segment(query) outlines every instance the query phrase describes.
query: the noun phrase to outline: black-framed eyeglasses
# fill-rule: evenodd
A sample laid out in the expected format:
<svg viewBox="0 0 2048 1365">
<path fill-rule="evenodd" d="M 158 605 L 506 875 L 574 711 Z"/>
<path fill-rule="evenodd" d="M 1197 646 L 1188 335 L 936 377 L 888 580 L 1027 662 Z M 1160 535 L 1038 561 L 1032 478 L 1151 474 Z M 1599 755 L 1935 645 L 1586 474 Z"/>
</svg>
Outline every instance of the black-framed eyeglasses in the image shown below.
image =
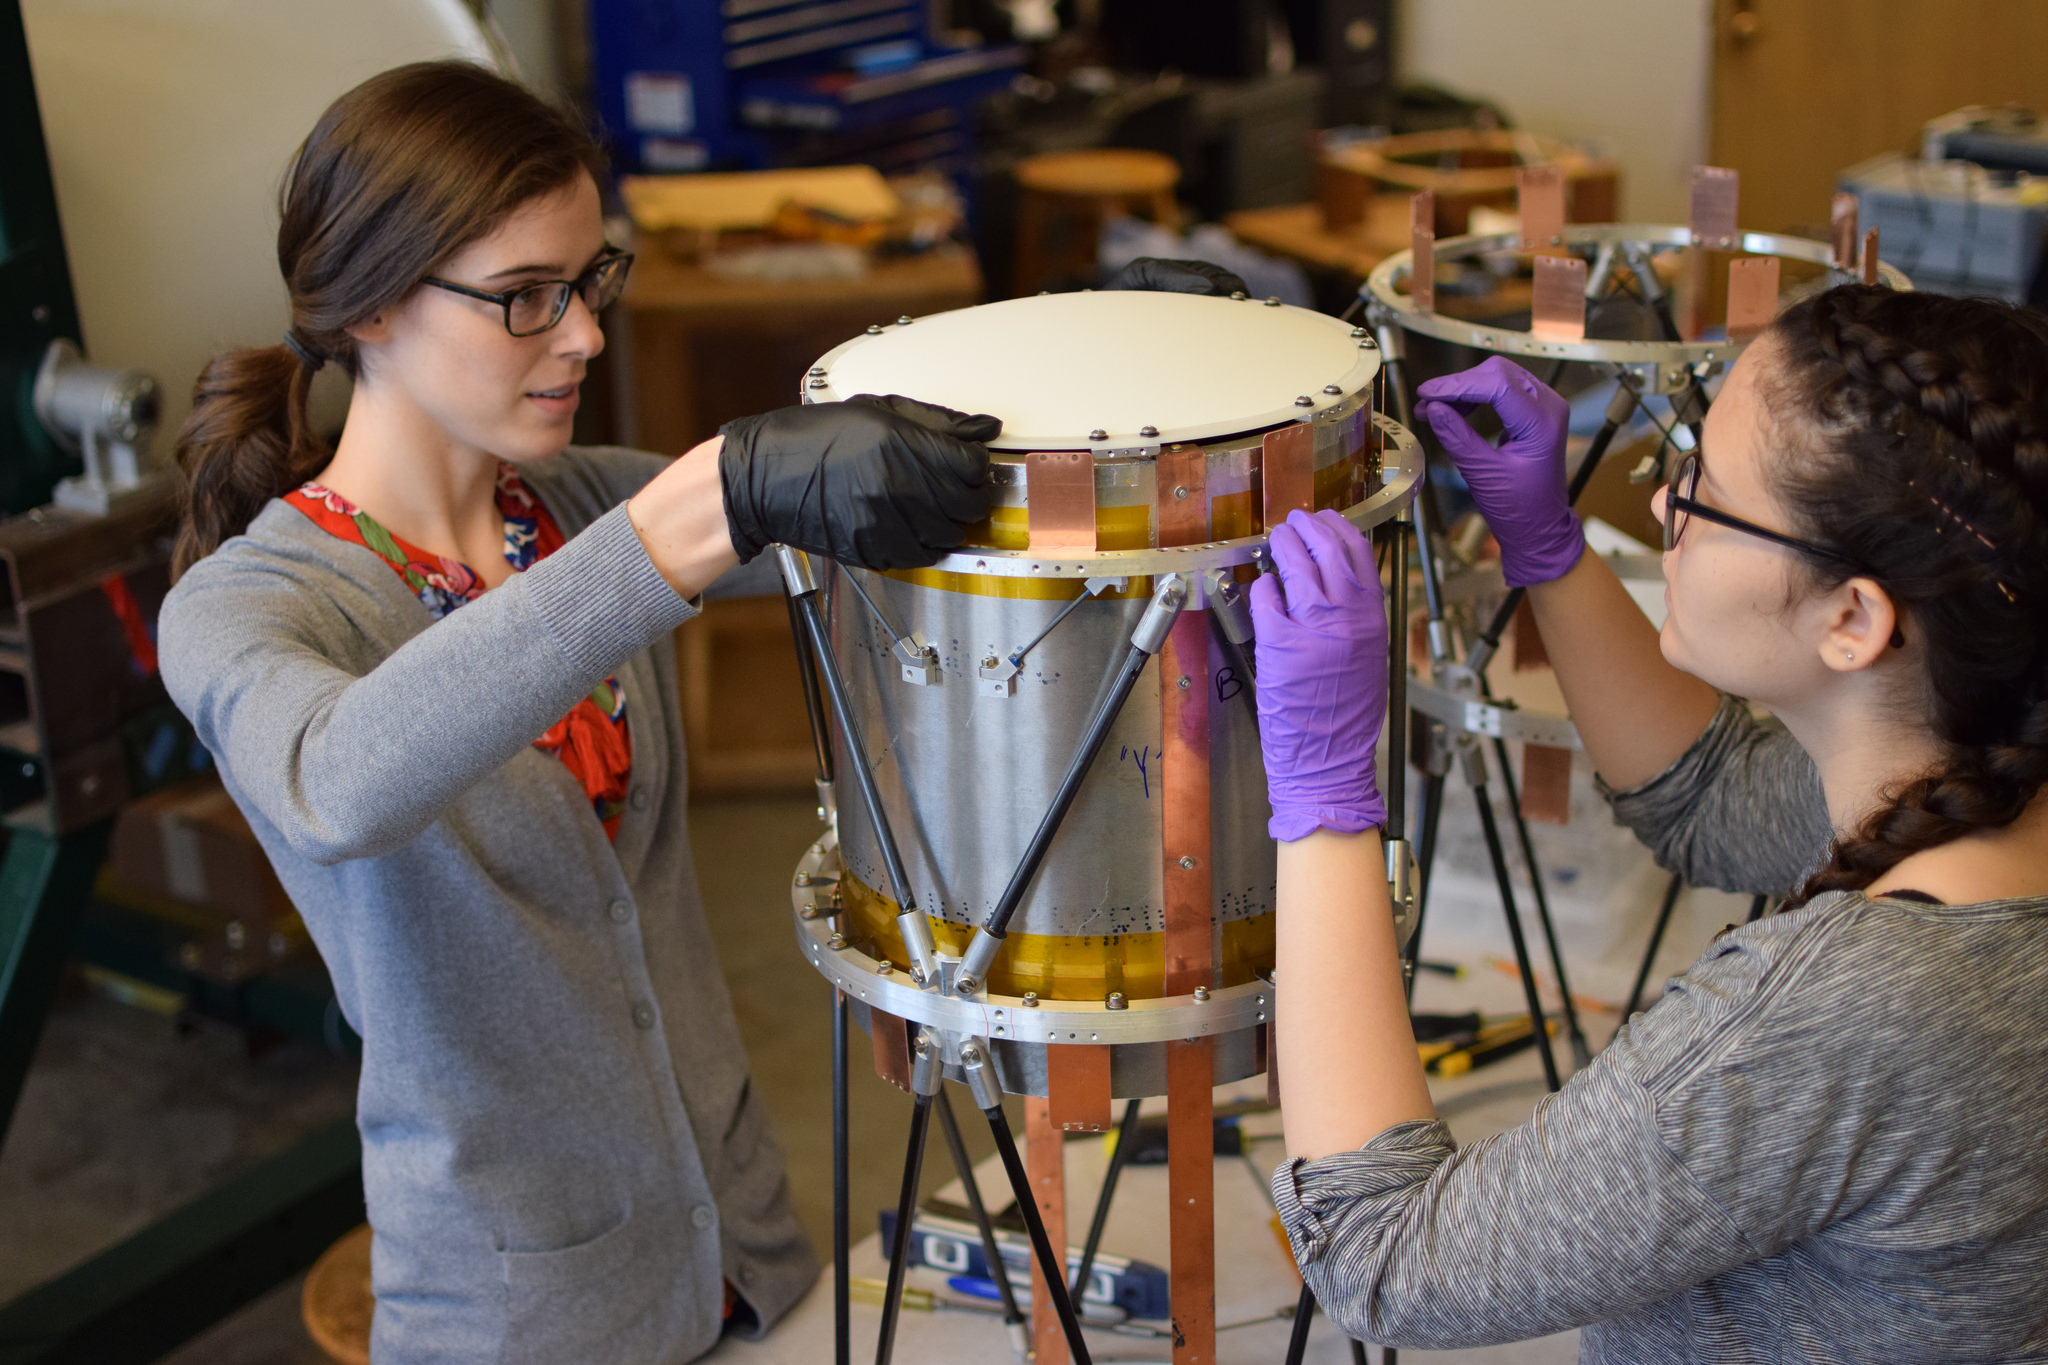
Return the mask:
<svg viewBox="0 0 2048 1365">
<path fill-rule="evenodd" d="M 422 283 L 503 307 L 506 329 L 515 337 L 532 336 L 553 328 L 565 316 L 572 294 L 580 294 L 592 314 L 602 311 L 622 294 L 634 254 L 620 250 L 602 256 L 575 280 L 553 280 L 530 283 L 509 291 L 490 292 L 437 277 L 424 277 Z"/>
<path fill-rule="evenodd" d="M 1670 478 L 1666 494 L 1666 512 L 1663 524 L 1663 547 L 1667 552 L 1677 546 L 1691 516 L 1755 536 L 1769 542 L 1854 568 L 1859 567 L 1854 560 L 1841 552 L 1770 529 L 1697 501 L 1695 495 L 1702 471 L 1700 455 L 1694 450 L 1683 457 Z"/>
</svg>

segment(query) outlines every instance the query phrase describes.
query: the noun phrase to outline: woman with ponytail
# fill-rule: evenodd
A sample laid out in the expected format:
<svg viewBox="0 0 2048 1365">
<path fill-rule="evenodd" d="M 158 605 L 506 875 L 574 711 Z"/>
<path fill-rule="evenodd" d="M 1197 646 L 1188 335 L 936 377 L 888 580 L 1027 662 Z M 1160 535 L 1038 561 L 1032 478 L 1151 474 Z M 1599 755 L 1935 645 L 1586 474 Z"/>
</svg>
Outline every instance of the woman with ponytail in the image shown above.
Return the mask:
<svg viewBox="0 0 2048 1365">
<path fill-rule="evenodd" d="M 581 126 L 514 84 L 472 65 L 430 62 L 376 76 L 333 104 L 296 154 L 283 193 L 278 255 L 291 309 L 281 344 L 224 355 L 206 369 L 177 449 L 188 505 L 160 627 L 162 671 L 305 919 L 363 1048 L 358 1114 L 373 1251 L 375 1361 L 681 1364 L 732 1330 L 759 1334 L 807 1290 L 817 1262 L 791 1210 L 781 1156 L 756 1099 L 695 886 L 671 634 L 715 576 L 776 541 L 877 569 L 930 563 L 988 513 L 987 440 L 997 424 L 896 398 L 865 397 L 742 419 L 679 460 L 568 444 L 581 379 L 604 342 L 595 315 L 621 291 L 632 256 L 605 243 L 597 187 L 601 158 Z M 354 380 L 345 425 L 330 449 L 306 425 L 310 380 L 330 363 Z"/>
<path fill-rule="evenodd" d="M 1618 818 L 1691 883 L 1789 897 L 1780 913 L 1731 930 L 1522 1127 L 1459 1150 L 1434 1114 L 1407 1020 L 1386 892 L 1373 757 L 1386 700 L 1356 681 L 1385 676 L 1387 621 L 1370 552 L 1341 519 L 1296 517 L 1274 537 L 1283 586 L 1254 585 L 1260 707 L 1279 863 L 1279 1062 L 1288 1151 L 1273 1188 L 1306 1280 L 1338 1324 L 1368 1341 L 1437 1348 L 1504 1342 L 1582 1327 L 1582 1360 L 1606 1362 L 1951 1362 L 2048 1360 L 2048 1160 L 2048 690 L 2048 326 L 2039 315 L 1988 302 L 1847 285 L 1797 303 L 1743 354 L 1654 508 L 1664 525 L 1668 615 L 1660 635 L 1585 541 L 1565 496 L 1563 400 L 1503 358 L 1420 387 L 1420 410 L 1464 475 L 1500 545 L 1507 583 L 1525 586 L 1580 735 Z M 1506 433 L 1491 446 L 1464 419 L 1490 406 Z"/>
</svg>

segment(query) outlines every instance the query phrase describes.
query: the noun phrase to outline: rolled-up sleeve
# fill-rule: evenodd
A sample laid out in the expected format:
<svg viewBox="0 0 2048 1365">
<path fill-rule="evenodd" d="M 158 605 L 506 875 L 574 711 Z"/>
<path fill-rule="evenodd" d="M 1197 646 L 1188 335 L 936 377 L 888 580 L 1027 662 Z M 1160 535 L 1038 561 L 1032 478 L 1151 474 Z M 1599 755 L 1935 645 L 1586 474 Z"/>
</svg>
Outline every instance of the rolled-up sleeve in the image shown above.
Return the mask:
<svg viewBox="0 0 2048 1365">
<path fill-rule="evenodd" d="M 1664 869 L 1680 874 L 1690 884 L 1749 894 L 1781 895 L 1794 889 L 1827 855 L 1833 835 L 1818 772 L 1809 755 L 1778 720 L 1757 718 L 1742 699 L 1724 696 L 1718 713 L 1685 754 L 1652 780 L 1622 792 L 1599 783 L 1617 822 L 1635 833 Z"/>
</svg>

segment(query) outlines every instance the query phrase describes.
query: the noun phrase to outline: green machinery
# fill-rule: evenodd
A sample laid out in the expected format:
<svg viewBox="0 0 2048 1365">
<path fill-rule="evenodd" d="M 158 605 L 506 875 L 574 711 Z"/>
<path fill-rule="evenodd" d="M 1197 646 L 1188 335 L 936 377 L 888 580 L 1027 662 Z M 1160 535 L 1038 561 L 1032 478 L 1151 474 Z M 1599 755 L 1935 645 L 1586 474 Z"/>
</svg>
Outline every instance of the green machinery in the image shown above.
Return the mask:
<svg viewBox="0 0 2048 1365">
<path fill-rule="evenodd" d="M 0 596 L 0 799 L 6 848 L 0 858 L 0 1139 L 2 1143 L 65 964 L 80 953 L 119 973 L 194 998 L 220 986 L 180 967 L 165 928 L 94 897 L 116 813 L 131 799 L 190 770 L 178 756 L 201 754 L 155 676 L 149 629 L 168 584 L 168 552 L 176 498 L 165 481 L 135 483 L 134 447 L 155 421 L 153 385 L 138 376 L 91 370 L 77 356 L 80 330 L 18 2 L 0 5 Z M 364 1215 L 357 1136 L 352 1120 L 320 1130 L 57 1278 L 0 1307 L 0 1365 L 125 1364 L 152 1360 L 301 1269 Z M 232 987 L 234 1009 L 285 1030 L 320 1027 L 322 987 L 257 979 Z"/>
</svg>

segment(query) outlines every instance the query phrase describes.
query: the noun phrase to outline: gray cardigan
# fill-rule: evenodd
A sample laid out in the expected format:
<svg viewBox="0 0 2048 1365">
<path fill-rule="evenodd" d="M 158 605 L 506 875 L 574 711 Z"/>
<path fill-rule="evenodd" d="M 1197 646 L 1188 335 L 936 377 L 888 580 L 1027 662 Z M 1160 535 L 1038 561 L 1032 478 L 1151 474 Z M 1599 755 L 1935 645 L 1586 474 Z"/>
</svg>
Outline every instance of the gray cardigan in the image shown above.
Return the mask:
<svg viewBox="0 0 2048 1365">
<path fill-rule="evenodd" d="M 329 967 L 344 1015 L 364 1039 L 359 1105 L 377 1301 L 372 1350 L 378 1365 L 472 1362 L 684 1363 L 708 1350 L 720 1334 L 723 1275 L 766 1325 L 777 1319 L 815 1279 L 816 1260 L 790 1208 L 782 1158 L 757 1102 L 698 895 L 687 830 L 684 755 L 671 632 L 697 611 L 661 579 L 619 505 L 666 463 L 637 451 L 574 449 L 520 470 L 571 539 L 562 549 L 436 624 L 386 563 L 278 501 L 177 583 L 160 615 L 162 673 L 272 861 Z M 615 671 L 628 695 L 634 768 L 616 843 L 609 842 L 575 777 L 531 741 Z"/>
<path fill-rule="evenodd" d="M 1358 1337 L 1432 1349 L 1503 1342 L 1584 1326 L 1581 1360 L 1646 1365 L 1673 1362 L 2048 1361 L 2048 1160 L 2048 897 L 1951 907 L 1836 892 L 1724 934 L 1601 1054 L 1519 1128 L 1457 1151 L 1441 1122 L 1399 1124 L 1357 1150 L 1280 1167 L 1273 1193 L 1309 1283 L 1336 1322 Z M 1671 771 L 1615 800 L 1615 814 L 1688 878 L 1751 891 L 1783 891 L 1825 851 L 1828 829 L 1812 764 L 1788 734 L 1731 703 Z"/>
</svg>

